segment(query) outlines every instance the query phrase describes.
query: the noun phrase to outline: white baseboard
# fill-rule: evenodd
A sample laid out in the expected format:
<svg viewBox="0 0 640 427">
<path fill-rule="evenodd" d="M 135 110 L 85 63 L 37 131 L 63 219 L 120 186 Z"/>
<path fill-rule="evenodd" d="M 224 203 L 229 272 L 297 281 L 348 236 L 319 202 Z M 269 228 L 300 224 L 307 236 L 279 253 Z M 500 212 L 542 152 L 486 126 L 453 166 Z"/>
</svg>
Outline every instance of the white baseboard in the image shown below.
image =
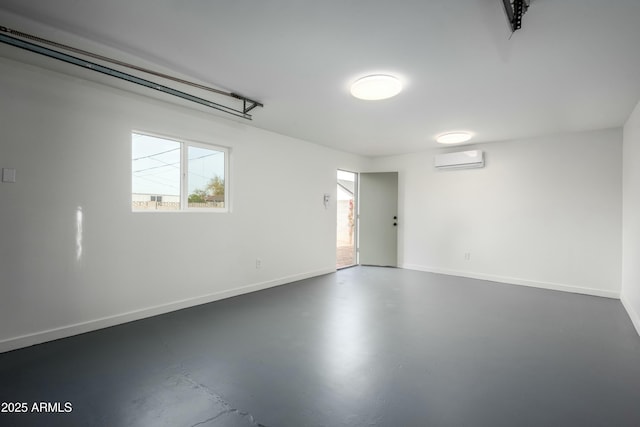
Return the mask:
<svg viewBox="0 0 640 427">
<path fill-rule="evenodd" d="M 620 293 L 615 291 L 610 291 L 591 288 L 579 287 L 570 285 L 548 282 L 542 282 L 502 276 L 462 271 L 442 269 L 412 264 L 403 264 L 402 268 L 413 270 L 464 277 L 502 283 L 546 289 L 560 291 L 589 295 L 616 299 L 620 299 Z"/>
<path fill-rule="evenodd" d="M 640 334 L 640 314 L 634 310 L 630 302 L 626 297 L 624 293 L 622 293 L 620 299 L 624 308 L 627 312 L 639 336 Z"/>
<path fill-rule="evenodd" d="M 181 300 L 106 317 L 37 332 L 7 339 L 0 341 L 0 353 L 72 336 L 158 315 L 219 300 L 270 288 L 305 279 L 335 272 L 335 267 L 311 272 L 303 273 L 248 285 L 191 298 Z"/>
</svg>

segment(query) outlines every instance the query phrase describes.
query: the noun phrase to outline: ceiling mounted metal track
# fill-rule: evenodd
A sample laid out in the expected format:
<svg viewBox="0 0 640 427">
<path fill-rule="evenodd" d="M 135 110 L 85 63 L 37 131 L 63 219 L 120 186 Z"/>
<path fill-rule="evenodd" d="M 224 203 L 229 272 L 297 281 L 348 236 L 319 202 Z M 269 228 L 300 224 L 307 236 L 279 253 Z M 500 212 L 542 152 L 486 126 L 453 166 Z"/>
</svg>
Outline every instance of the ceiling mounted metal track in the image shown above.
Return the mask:
<svg viewBox="0 0 640 427">
<path fill-rule="evenodd" d="M 164 74 L 86 51 L 0 26 L 0 42 L 61 61 L 155 90 L 245 119 L 251 120 L 252 116 L 248 113 L 256 107 L 263 107 L 262 103 L 234 93 L 227 92 Z M 242 109 L 226 106 L 155 82 L 66 53 L 40 45 L 45 44 L 64 50 L 134 70 L 142 72 L 220 95 L 226 96 L 242 102 Z M 41 44 L 31 42 L 35 41 Z"/>
<path fill-rule="evenodd" d="M 505 10 L 512 32 L 519 30 L 522 26 L 522 17 L 528 9 L 530 4 L 530 0 L 503 0 Z"/>
</svg>

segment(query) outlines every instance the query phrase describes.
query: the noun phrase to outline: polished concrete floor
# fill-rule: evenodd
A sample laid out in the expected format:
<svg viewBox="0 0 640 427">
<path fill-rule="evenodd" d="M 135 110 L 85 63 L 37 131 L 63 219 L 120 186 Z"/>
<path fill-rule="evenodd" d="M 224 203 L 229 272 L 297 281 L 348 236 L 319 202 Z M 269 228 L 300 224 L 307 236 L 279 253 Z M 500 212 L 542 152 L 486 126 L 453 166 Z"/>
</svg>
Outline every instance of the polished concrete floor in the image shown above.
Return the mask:
<svg viewBox="0 0 640 427">
<path fill-rule="evenodd" d="M 564 293 L 398 269 L 355 267 L 332 274 L 0 355 L 0 402 L 59 402 L 61 411 L 71 408 L 69 413 L 0 414 L 1 426 L 228 426 L 232 427 L 267 426 L 394 426 L 516 427 L 529 426 L 640 426 L 640 340 L 618 300 Z"/>
</svg>

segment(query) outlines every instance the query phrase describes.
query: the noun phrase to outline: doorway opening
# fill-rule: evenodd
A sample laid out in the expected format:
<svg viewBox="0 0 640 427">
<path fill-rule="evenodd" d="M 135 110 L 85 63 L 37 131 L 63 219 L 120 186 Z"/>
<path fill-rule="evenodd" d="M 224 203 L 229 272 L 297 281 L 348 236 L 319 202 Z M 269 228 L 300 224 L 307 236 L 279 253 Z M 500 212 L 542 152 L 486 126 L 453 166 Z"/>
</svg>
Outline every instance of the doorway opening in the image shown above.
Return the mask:
<svg viewBox="0 0 640 427">
<path fill-rule="evenodd" d="M 337 253 L 336 265 L 338 269 L 354 266 L 358 263 L 357 250 L 357 203 L 358 175 L 352 172 L 337 170 L 337 222 L 336 255 Z"/>
</svg>

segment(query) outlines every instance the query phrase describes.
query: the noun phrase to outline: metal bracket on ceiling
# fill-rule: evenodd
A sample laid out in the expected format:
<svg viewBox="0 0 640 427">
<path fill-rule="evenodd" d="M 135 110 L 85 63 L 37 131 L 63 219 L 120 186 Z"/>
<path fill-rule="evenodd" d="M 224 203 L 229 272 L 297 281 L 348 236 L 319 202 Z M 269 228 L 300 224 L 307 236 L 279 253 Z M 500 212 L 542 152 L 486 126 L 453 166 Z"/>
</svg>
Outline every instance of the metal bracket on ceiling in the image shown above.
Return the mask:
<svg viewBox="0 0 640 427">
<path fill-rule="evenodd" d="M 257 107 L 263 107 L 262 103 L 237 94 L 227 92 L 130 64 L 52 41 L 1 26 L 0 27 L 0 42 L 61 61 L 88 69 L 158 91 L 248 120 L 252 120 L 252 115 L 247 113 Z M 45 44 L 120 66 L 153 75 L 193 87 L 236 99 L 242 101 L 243 105 L 242 110 L 217 103 L 167 86 L 78 57 L 40 45 Z M 35 41 L 41 44 L 31 42 Z M 28 39 L 33 41 L 22 40 Z"/>
<path fill-rule="evenodd" d="M 235 98 L 239 99 L 243 101 L 243 113 L 246 114 L 252 110 L 257 107 L 263 107 L 263 104 L 259 102 L 253 100 L 234 93 L 229 94 Z"/>
<path fill-rule="evenodd" d="M 503 0 L 505 10 L 512 32 L 519 30 L 522 26 L 522 17 L 528 9 L 530 4 L 530 0 Z"/>
</svg>

